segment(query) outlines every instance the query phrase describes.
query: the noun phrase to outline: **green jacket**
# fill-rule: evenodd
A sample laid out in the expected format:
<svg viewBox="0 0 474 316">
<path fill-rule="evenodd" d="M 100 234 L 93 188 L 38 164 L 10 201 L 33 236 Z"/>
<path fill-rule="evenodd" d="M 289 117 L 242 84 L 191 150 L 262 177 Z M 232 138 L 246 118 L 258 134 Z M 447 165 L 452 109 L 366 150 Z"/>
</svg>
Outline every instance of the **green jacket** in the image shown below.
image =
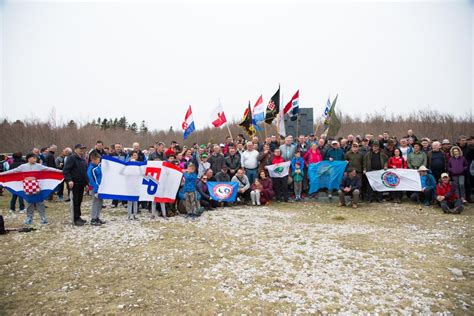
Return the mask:
<svg viewBox="0 0 474 316">
<path fill-rule="evenodd" d="M 304 173 L 302 169 L 300 169 L 300 173 L 296 173 L 296 171 L 293 171 L 291 174 L 292 177 L 294 182 L 299 182 L 303 181 Z"/>
<path fill-rule="evenodd" d="M 363 170 L 363 155 L 360 153 L 359 152 L 355 153 L 354 152 L 350 150 L 345 155 L 345 160 L 349 161 L 348 166 L 353 168 L 358 172 L 356 173 L 361 173 Z"/>
<path fill-rule="evenodd" d="M 427 166 L 427 157 L 425 153 L 421 151 L 417 153 L 413 152 L 409 154 L 407 160 L 407 164 L 409 169 L 417 169 L 423 165 L 423 166 Z"/>
<path fill-rule="evenodd" d="M 368 151 L 364 158 L 364 171 L 372 171 L 371 161 L 373 152 L 371 149 L 370 151 Z M 387 168 L 388 166 L 388 158 L 381 150 L 380 153 L 380 158 L 382 169 Z"/>
</svg>

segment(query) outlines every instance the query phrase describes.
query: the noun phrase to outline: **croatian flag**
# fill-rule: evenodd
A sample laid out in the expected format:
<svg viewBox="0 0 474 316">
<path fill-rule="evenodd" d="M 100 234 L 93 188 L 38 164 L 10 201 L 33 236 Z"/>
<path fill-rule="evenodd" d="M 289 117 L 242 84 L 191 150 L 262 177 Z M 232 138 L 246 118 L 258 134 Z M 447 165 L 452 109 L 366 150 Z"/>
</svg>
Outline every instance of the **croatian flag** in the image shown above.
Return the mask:
<svg viewBox="0 0 474 316">
<path fill-rule="evenodd" d="M 253 109 L 253 120 L 255 123 L 255 124 L 261 121 L 264 121 L 265 117 L 265 107 L 263 103 L 263 100 L 262 95 L 261 95 L 256 102 Z"/>
<path fill-rule="evenodd" d="M 55 189 L 64 179 L 62 172 L 58 172 L 47 170 L 42 170 L 40 171 L 26 171 L 10 172 L 0 175 L 0 184 L 7 188 L 11 193 L 19 196 L 26 200 L 29 203 L 35 203 L 40 202 L 48 198 L 53 193 Z M 33 192 L 37 192 L 39 185 L 39 193 L 33 194 L 27 194 Z M 31 181 L 29 180 L 34 178 L 35 180 Z M 16 170 L 14 169 L 10 171 Z"/>
<path fill-rule="evenodd" d="M 299 89 L 293 96 L 289 102 L 286 105 L 284 109 L 284 114 L 289 114 L 290 119 L 291 121 L 295 121 L 299 112 Z"/>
<path fill-rule="evenodd" d="M 219 101 L 219 105 L 215 108 L 214 109 L 211 115 L 212 122 L 213 126 L 217 128 L 221 126 L 227 122 L 225 114 L 222 106 Z"/>
<path fill-rule="evenodd" d="M 184 121 L 182 124 L 182 128 L 184 131 L 184 139 L 188 139 L 187 138 L 191 133 L 195 131 L 195 126 L 192 114 L 192 110 L 190 105 L 186 113 Z"/>
</svg>

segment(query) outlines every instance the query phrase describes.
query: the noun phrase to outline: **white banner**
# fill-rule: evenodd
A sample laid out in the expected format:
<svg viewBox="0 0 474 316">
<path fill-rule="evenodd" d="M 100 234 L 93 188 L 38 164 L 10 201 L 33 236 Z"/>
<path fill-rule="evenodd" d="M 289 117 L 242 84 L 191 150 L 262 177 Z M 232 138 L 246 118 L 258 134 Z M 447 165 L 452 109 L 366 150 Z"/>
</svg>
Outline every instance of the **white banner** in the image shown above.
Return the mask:
<svg viewBox="0 0 474 316">
<path fill-rule="evenodd" d="M 385 191 L 421 191 L 421 181 L 420 176 L 417 170 L 411 169 L 389 169 L 385 170 L 380 170 L 367 172 L 366 175 L 368 179 L 370 185 L 374 191 L 384 192 Z"/>
<path fill-rule="evenodd" d="M 292 162 L 288 161 L 286 162 L 271 165 L 264 167 L 268 170 L 269 174 L 269 177 L 280 178 L 287 176 L 289 173 L 289 168 Z"/>
<path fill-rule="evenodd" d="M 182 172 L 180 168 L 168 162 L 156 161 L 148 161 L 145 170 L 140 187 L 140 194 L 139 201 L 153 201 L 158 202 L 173 203 L 176 197 L 177 192 L 178 192 L 182 177 Z"/>
</svg>

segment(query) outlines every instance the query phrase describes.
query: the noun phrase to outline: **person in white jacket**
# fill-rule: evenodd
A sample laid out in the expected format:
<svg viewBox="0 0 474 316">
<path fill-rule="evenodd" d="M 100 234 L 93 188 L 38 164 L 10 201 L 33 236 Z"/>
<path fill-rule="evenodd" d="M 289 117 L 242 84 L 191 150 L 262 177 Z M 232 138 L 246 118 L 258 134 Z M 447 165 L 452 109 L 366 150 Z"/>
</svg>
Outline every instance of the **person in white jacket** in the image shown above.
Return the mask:
<svg viewBox="0 0 474 316">
<path fill-rule="evenodd" d="M 55 172 L 62 173 L 62 171 L 55 168 L 47 167 L 37 162 L 37 156 L 32 153 L 28 153 L 26 156 L 27 163 L 19 166 L 18 167 L 2 173 L 0 173 L 2 175 L 20 172 L 39 171 L 50 171 Z M 41 220 L 41 224 L 46 224 L 48 223 L 47 219 L 45 215 L 45 206 L 44 201 L 40 201 L 35 203 L 28 203 L 27 212 L 27 216 L 24 222 L 25 225 L 31 225 L 33 221 L 33 213 L 35 209 L 39 212 Z"/>
</svg>

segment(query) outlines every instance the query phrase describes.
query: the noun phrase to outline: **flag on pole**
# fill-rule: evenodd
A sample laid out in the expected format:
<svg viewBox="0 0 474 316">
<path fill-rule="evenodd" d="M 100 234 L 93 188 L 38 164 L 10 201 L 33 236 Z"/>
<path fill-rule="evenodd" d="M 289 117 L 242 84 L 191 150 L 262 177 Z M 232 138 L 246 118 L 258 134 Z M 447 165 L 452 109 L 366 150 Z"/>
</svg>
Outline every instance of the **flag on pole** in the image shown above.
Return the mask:
<svg viewBox="0 0 474 316">
<path fill-rule="evenodd" d="M 291 160 L 286 162 L 280 163 L 270 165 L 265 167 L 268 171 L 269 173 L 269 177 L 277 178 L 281 178 L 287 176 L 289 173 L 289 169 L 291 164 Z"/>
<path fill-rule="evenodd" d="M 222 106 L 220 102 L 219 102 L 218 106 L 214 108 L 211 115 L 212 125 L 217 128 L 221 126 L 227 122 L 225 114 Z"/>
<path fill-rule="evenodd" d="M 256 102 L 253 109 L 253 119 L 255 123 L 256 125 L 257 123 L 265 120 L 265 108 L 263 103 L 263 99 L 262 95 L 261 95 Z"/>
<path fill-rule="evenodd" d="M 323 117 L 324 130 L 328 127 L 329 123 L 329 119 L 328 115 L 331 107 L 331 104 L 330 97 L 328 97 L 326 105 L 324 110 Z"/>
<path fill-rule="evenodd" d="M 184 131 L 184 139 L 188 139 L 187 138 L 191 133 L 195 131 L 195 126 L 193 118 L 191 106 L 189 104 L 189 107 L 186 113 L 184 121 L 182 124 L 182 128 Z"/>
<path fill-rule="evenodd" d="M 252 118 L 252 114 L 251 109 L 250 102 L 249 100 L 248 108 L 245 110 L 243 118 L 239 126 L 242 127 L 249 136 L 253 137 L 256 133 L 255 127 L 254 127 Z"/>
<path fill-rule="evenodd" d="M 337 94 L 331 105 L 331 107 L 328 113 L 327 118 L 325 121 L 325 126 L 327 126 L 324 133 L 327 137 L 331 137 L 336 136 L 338 132 L 341 127 L 341 124 L 338 118 L 335 110 L 335 106 L 337 101 L 338 96 Z"/>
<path fill-rule="evenodd" d="M 281 108 L 280 112 L 277 117 L 277 128 L 279 135 L 283 136 L 281 137 L 286 137 L 286 130 L 284 116 L 284 110 L 282 109 Z"/>
<path fill-rule="evenodd" d="M 299 89 L 293 96 L 289 102 L 286 105 L 284 109 L 284 114 L 288 114 L 290 118 L 291 121 L 295 121 L 296 120 L 299 113 Z"/>
<path fill-rule="evenodd" d="M 268 104 L 266 109 L 265 120 L 266 123 L 271 125 L 273 120 L 277 117 L 280 111 L 280 86 L 274 95 L 273 95 Z"/>
<path fill-rule="evenodd" d="M 417 170 L 411 169 L 389 169 L 385 170 L 380 170 L 367 172 L 366 175 L 368 179 L 370 185 L 374 191 L 382 192 L 391 191 L 421 191 L 421 181 L 420 176 Z"/>
</svg>

